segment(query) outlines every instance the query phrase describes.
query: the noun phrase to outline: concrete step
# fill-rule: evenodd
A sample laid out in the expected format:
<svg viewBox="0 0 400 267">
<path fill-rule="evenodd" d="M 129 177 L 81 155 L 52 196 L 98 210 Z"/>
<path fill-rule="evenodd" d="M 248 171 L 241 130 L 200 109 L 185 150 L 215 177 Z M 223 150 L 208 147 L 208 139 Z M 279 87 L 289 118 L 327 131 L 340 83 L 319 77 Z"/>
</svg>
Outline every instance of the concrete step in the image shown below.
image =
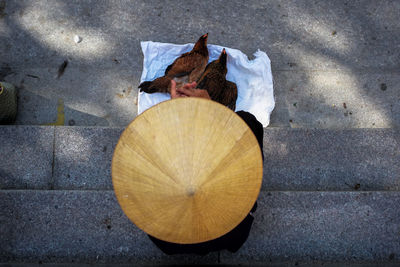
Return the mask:
<svg viewBox="0 0 400 267">
<path fill-rule="evenodd" d="M 262 190 L 275 191 L 348 191 L 364 190 L 369 191 L 400 191 L 400 132 L 395 129 L 361 129 L 343 130 L 264 128 L 264 152 L 265 158 L 263 184 Z M 123 129 L 119 128 L 93 127 L 54 127 L 32 126 L 0 126 L 0 154 L 3 158 L 0 162 L 0 189 L 108 190 L 112 189 L 110 166 L 114 148 Z"/>
<path fill-rule="evenodd" d="M 240 264 L 240 266 L 248 267 L 253 266 L 283 267 L 301 266 L 312 267 L 322 267 L 320 266 L 329 267 L 398 267 L 398 263 L 341 263 L 309 263 L 289 262 L 284 263 L 272 263 L 250 264 Z M 4 264 L 0 263 L 0 267 L 71 267 L 92 267 L 94 264 L 76 263 L 6 263 Z M 106 264 L 96 263 L 95 266 L 104 267 L 131 267 L 133 264 L 124 264 L 112 263 Z M 136 264 L 134 265 L 139 267 L 152 266 L 160 266 L 159 264 L 146 264 L 140 265 Z M 239 266 L 234 264 L 232 265 L 224 264 L 219 266 Z M 204 264 L 199 266 L 205 266 L 209 265 L 213 266 L 216 264 Z M 161 266 L 176 266 L 166 264 Z"/>
<path fill-rule="evenodd" d="M 271 115 L 271 126 L 277 127 L 310 128 L 389 128 L 400 126 L 400 91 L 397 86 L 400 82 L 400 74 L 395 71 L 363 71 L 354 73 L 346 70 L 314 71 L 310 72 L 303 70 L 274 70 L 273 74 L 275 89 L 276 107 Z M 56 122 L 59 114 L 58 109 L 63 108 L 64 118 L 60 125 L 103 126 L 114 126 L 125 127 L 137 116 L 137 87 L 140 82 L 141 70 L 118 65 L 113 68 L 88 67 L 76 65 L 72 62 L 61 79 L 55 79 L 57 68 L 38 68 L 15 70 L 16 74 L 8 76 L 6 80 L 19 87 L 19 106 L 16 124 L 29 125 L 42 125 Z M 41 79 L 30 78 L 25 75 L 35 75 Z M 385 84 L 387 89 L 381 91 L 381 84 Z"/>
<path fill-rule="evenodd" d="M 254 224 L 249 238 L 242 248 L 235 254 L 224 251 L 210 254 L 205 257 L 183 256 L 166 256 L 155 247 L 145 234 L 130 222 L 120 208 L 112 191 L 48 190 L 0 190 L 1 227 L 0 232 L 0 262 L 85 263 L 175 264 L 189 264 L 193 263 L 214 264 L 252 264 L 290 262 L 300 262 L 391 263 L 400 263 L 400 192 L 262 192 L 259 198 Z"/>
<path fill-rule="evenodd" d="M 275 126 L 318 128 L 368 128 L 381 127 L 390 128 L 400 126 L 400 77 L 398 71 L 400 63 L 400 24 L 398 18 L 400 7 L 399 1 L 381 0 L 350 1 L 339 0 L 310 2 L 306 0 L 249 1 L 201 2 L 180 0 L 169 6 L 162 1 L 156 2 L 141 1 L 113 3 L 68 2 L 26 1 L 7 0 L 2 8 L 0 15 L 0 26 L 2 37 L 0 44 L 0 79 L 13 83 L 21 88 L 20 107 L 17 124 L 44 124 L 56 121 L 59 100 L 63 103 L 65 114 L 64 125 L 73 120 L 76 125 L 89 126 L 126 126 L 136 114 L 135 96 L 142 68 L 143 57 L 140 47 L 140 41 L 183 43 L 193 42 L 204 33 L 209 32 L 209 43 L 240 49 L 250 57 L 258 49 L 267 52 L 271 60 L 275 86 L 276 106 L 271 118 L 271 124 Z M 58 68 L 66 60 L 70 61 L 62 77 L 56 79 Z M 77 33 L 84 39 L 78 45 L 72 40 Z M 169 14 L 180 14 L 179 19 Z"/>
<path fill-rule="evenodd" d="M 48 3 L 44 1 L 30 1 L 22 2 L 13 0 L 6 3 L 3 11 L 5 33 L 0 52 L 2 60 L 18 65 L 47 67 L 55 64 L 53 59 L 62 56 L 79 59 L 81 64 L 89 65 L 93 64 L 108 67 L 115 66 L 114 58 L 129 66 L 141 66 L 142 56 L 139 41 L 146 40 L 181 43 L 192 42 L 206 32 L 209 32 L 209 43 L 225 45 L 239 49 L 250 55 L 258 48 L 269 52 L 275 69 L 307 68 L 312 69 L 337 69 L 343 67 L 351 69 L 386 68 L 398 68 L 400 52 L 396 48 L 400 40 L 398 33 L 400 29 L 397 15 L 400 10 L 399 2 L 384 1 L 380 4 L 373 1 L 351 3 L 339 0 L 309 4 L 307 0 L 295 1 L 278 0 L 272 3 L 253 0 L 245 4 L 234 1 L 229 3 L 215 2 L 210 3 L 179 1 L 174 6 L 159 2 L 138 1 L 134 3 L 121 2 L 114 5 L 100 3 L 95 6 L 89 2 Z M 74 43 L 73 36 L 78 33 L 83 39 L 79 44 Z M 172 11 L 182 14 L 179 20 L 169 17 Z M 108 19 L 100 20 L 95 16 L 101 13 Z M 238 20 L 243 16 L 247 20 Z"/>
</svg>

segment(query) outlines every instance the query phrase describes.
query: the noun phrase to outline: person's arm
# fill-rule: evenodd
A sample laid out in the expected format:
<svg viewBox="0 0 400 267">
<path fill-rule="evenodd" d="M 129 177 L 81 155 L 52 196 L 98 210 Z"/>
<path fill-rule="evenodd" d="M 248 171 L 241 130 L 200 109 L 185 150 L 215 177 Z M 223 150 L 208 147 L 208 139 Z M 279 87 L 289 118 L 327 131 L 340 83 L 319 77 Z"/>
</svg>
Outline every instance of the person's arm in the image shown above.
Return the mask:
<svg viewBox="0 0 400 267">
<path fill-rule="evenodd" d="M 180 88 L 176 88 L 176 82 L 173 80 L 171 80 L 171 91 L 170 89 L 171 95 L 171 99 L 177 98 L 180 97 L 196 97 L 208 99 L 211 99 L 207 91 L 207 90 L 200 89 L 196 89 L 197 84 L 195 83 L 197 82 L 189 83 L 185 84 L 184 86 Z"/>
</svg>

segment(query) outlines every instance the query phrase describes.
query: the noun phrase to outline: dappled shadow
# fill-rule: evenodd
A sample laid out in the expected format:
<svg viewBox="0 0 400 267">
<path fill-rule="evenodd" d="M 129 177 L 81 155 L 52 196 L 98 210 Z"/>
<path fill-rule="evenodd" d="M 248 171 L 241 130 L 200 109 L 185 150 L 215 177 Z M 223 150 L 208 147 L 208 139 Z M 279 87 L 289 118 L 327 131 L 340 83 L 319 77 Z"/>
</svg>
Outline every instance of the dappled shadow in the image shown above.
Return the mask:
<svg viewBox="0 0 400 267">
<path fill-rule="evenodd" d="M 105 126 L 109 126 L 108 117 L 101 117 L 93 115 L 66 106 L 60 98 L 49 99 L 40 95 L 36 94 L 30 90 L 26 90 L 25 88 L 19 87 L 19 98 L 18 113 L 15 124 L 42 125 L 44 126 L 49 125 L 67 125 L 71 126 L 80 125 Z"/>
<path fill-rule="evenodd" d="M 110 125 L 125 126 L 136 114 L 135 96 L 140 75 L 143 57 L 140 48 L 140 41 L 151 40 L 162 42 L 185 43 L 192 42 L 204 32 L 210 32 L 209 42 L 239 49 L 251 56 L 258 48 L 267 52 L 271 59 L 275 84 L 276 106 L 271 118 L 272 126 L 313 127 L 391 127 L 399 125 L 399 91 L 396 86 L 399 79 L 396 69 L 399 65 L 399 52 L 395 48 L 399 40 L 399 28 L 396 15 L 400 8 L 398 3 L 391 1 L 370 2 L 323 1 L 311 4 L 306 1 L 281 1 L 270 3 L 251 1 L 244 3 L 237 1 L 216 1 L 210 2 L 184 1 L 172 4 L 161 1 L 143 2 L 55 2 L 51 3 L 22 1 L 8 1 L 4 13 L 0 20 L 5 27 L 0 34 L 4 37 L 2 59 L 14 73 L 6 76 L 5 80 L 19 84 L 28 73 L 42 78 L 35 83 L 25 84 L 25 89 L 55 101 L 61 96 L 69 108 L 98 117 L 109 117 Z M 71 62 L 61 80 L 55 80 L 58 67 L 66 58 Z M 71 113 L 67 119 L 73 119 L 83 125 L 91 122 Z M 83 37 L 82 43 L 74 44 L 73 37 L 76 33 Z M 123 98 L 130 87 L 130 94 Z"/>
<path fill-rule="evenodd" d="M 126 126 L 136 115 L 135 97 L 141 73 L 143 58 L 140 47 L 140 41 L 152 40 L 161 42 L 184 43 L 194 42 L 200 35 L 209 32 L 209 43 L 222 45 L 238 49 L 250 56 L 258 49 L 267 52 L 271 60 L 275 86 L 276 106 L 271 118 L 271 126 L 340 128 L 353 127 L 398 127 L 400 123 L 400 75 L 398 71 L 400 63 L 400 26 L 398 20 L 400 1 L 282 1 L 133 1 L 0 1 L 0 47 L 0 78 L 12 83 L 20 88 L 18 124 L 39 124 L 55 122 L 59 98 L 64 102 L 65 124 L 72 120 L 78 125 Z M 321 146 L 314 146 L 312 137 L 306 133 L 296 136 L 272 135 L 265 151 L 266 171 L 264 190 L 398 190 L 398 152 L 395 145 L 399 143 L 397 133 L 389 132 L 368 136 L 344 133 L 345 144 L 331 144 L 336 133 L 326 134 Z M 71 255 L 81 255 L 80 235 L 87 235 L 93 223 L 106 218 L 124 217 L 110 194 L 105 202 L 101 195 L 91 198 L 86 191 L 72 200 L 73 195 L 58 199 L 62 189 L 111 189 L 110 160 L 120 129 L 111 129 L 111 138 L 93 137 L 91 131 L 87 129 L 74 134 L 64 132 L 67 142 L 59 144 L 55 156 L 54 181 L 59 192 L 42 199 L 34 194 L 27 199 L 37 203 L 57 202 L 50 210 L 36 206 L 36 221 L 27 224 L 29 208 L 23 198 L 16 206 L 14 198 L 5 202 L 7 212 L 24 207 L 28 212 L 7 216 L 14 219 L 6 227 L 11 241 L 7 246 L 15 246 L 16 240 L 25 249 L 27 242 L 15 239 L 14 222 L 18 221 L 17 229 L 35 224 L 37 231 L 30 233 L 42 238 L 39 248 L 52 244 L 47 253 L 61 257 L 74 245 Z M 125 234 L 133 226 L 124 218 L 110 240 L 109 230 L 103 226 L 97 233 L 98 239 L 83 240 L 90 252 L 98 244 L 98 240 L 108 240 L 99 252 L 134 261 L 134 248 L 157 253 L 154 247 L 146 248 L 149 242 L 134 243 L 136 236 Z M 39 186 L 32 183 L 31 177 L 13 176 L 9 165 L 0 169 L 0 176 L 10 179 L 1 185 L 8 188 L 17 188 L 12 183 L 21 183 L 20 188 Z M 66 202 L 67 221 L 73 224 L 53 237 L 47 231 L 65 223 L 43 222 L 42 218 L 51 218 L 53 212 L 64 220 L 65 213 L 54 210 Z M 24 145 L 37 157 L 36 149 L 49 149 L 50 138 L 41 134 L 42 144 L 36 144 L 34 138 L 22 142 L 17 152 L 24 153 Z M 99 203 L 88 216 L 84 216 L 86 210 L 76 208 L 98 199 Z M 64 74 L 57 80 L 57 69 L 67 59 L 69 63 Z M 46 158 L 46 179 L 51 167 L 51 156 Z M 127 246 L 109 249 L 122 239 Z M 77 45 L 72 38 L 77 34 L 84 39 Z M 257 213 L 272 219 L 274 214 L 263 213 L 262 209 Z M 64 240 L 62 251 L 56 251 L 60 240 Z M 11 147 L 6 154 L 19 156 Z M 73 223 L 78 223 L 83 232 L 77 232 Z M 343 146 L 355 146 L 343 152 Z M 283 217 L 276 220 L 279 224 L 285 221 Z M 30 174 L 25 170 L 21 170 L 21 175 Z M 282 176 L 287 182 L 280 185 Z M 94 260 L 96 256 L 91 255 L 87 259 Z M 27 234 L 33 228 L 26 227 Z M 124 250 L 131 247 L 130 254 Z M 384 141 L 385 146 L 377 146 Z"/>
<path fill-rule="evenodd" d="M 398 41 L 398 26 L 394 11 L 400 7 L 392 2 L 383 1 L 378 4 L 361 5 L 360 3 L 348 3 L 344 1 L 322 2 L 310 6 L 297 2 L 296 6 L 291 3 L 282 3 L 282 7 L 287 13 L 282 15 L 281 21 L 288 25 L 283 29 L 296 39 L 286 43 L 287 47 L 282 46 L 282 55 L 286 55 L 287 65 L 276 66 L 275 76 L 275 89 L 278 104 L 275 110 L 278 117 L 272 116 L 272 124 L 281 125 L 283 116 L 287 115 L 286 119 L 292 127 L 322 127 L 326 128 L 363 127 L 395 127 L 399 125 L 399 118 L 396 111 L 400 108 L 399 103 L 400 96 L 397 87 L 398 75 L 394 75 L 399 64 L 399 55 L 394 46 Z M 284 102 L 285 107 L 280 110 L 279 101 Z M 286 114 L 278 114 L 284 110 Z"/>
<path fill-rule="evenodd" d="M 20 88 L 18 124 L 40 124 L 54 122 L 57 116 L 57 104 L 60 98 L 64 102 L 65 124 L 74 119 L 75 125 L 126 126 L 136 115 L 135 97 L 141 73 L 143 57 L 140 48 L 140 41 L 183 43 L 193 42 L 208 31 L 210 43 L 239 49 L 250 56 L 258 49 L 267 52 L 271 60 L 275 86 L 276 106 L 271 118 L 271 126 L 340 128 L 396 127 L 400 126 L 400 75 L 398 71 L 400 63 L 400 26 L 398 20 L 400 2 L 394 1 L 266 1 L 133 1 L 0 1 L 0 32 L 0 78 L 12 83 Z M 139 239 L 132 232 L 137 230 L 123 215 L 111 193 L 106 198 L 94 190 L 111 189 L 110 160 L 120 129 L 103 130 L 97 137 L 88 129 L 66 132 L 64 127 L 57 129 L 58 137 L 64 134 L 65 142 L 56 141 L 54 180 L 57 190 L 48 195 L 30 191 L 26 198 L 9 197 L 2 202 L 8 219 L 3 236 L 8 237 L 2 257 L 24 258 L 25 248 L 30 259 L 41 260 L 40 252 L 54 257 L 47 260 L 64 259 L 71 255 L 95 263 L 97 253 L 106 255 L 103 261 L 136 261 L 138 252 L 147 261 L 152 254 L 161 263 L 165 258 L 146 240 Z M 320 146 L 313 143 L 315 136 L 306 131 L 298 135 L 293 131 L 291 136 L 270 133 L 269 143 L 265 144 L 265 165 L 264 190 L 399 190 L 397 146 L 400 142 L 396 131 L 377 132 L 371 134 L 348 132 L 339 134 L 334 131 L 322 134 Z M 296 223 L 296 215 L 287 220 L 287 212 L 276 215 L 273 206 L 261 200 L 258 215 L 267 218 L 256 225 L 252 235 L 260 239 L 248 241 L 252 252 L 281 255 L 273 239 L 289 241 L 289 250 L 300 245 L 305 232 Z M 336 215 L 329 215 L 331 203 L 344 202 L 336 207 L 358 210 L 358 200 L 352 197 L 342 200 L 339 195 L 333 201 L 325 200 L 317 234 L 313 232 L 304 240 L 313 242 L 315 236 L 327 231 L 323 219 L 331 219 Z M 35 138 L 29 139 L 14 148 L 9 139 L 7 154 L 18 156 L 26 145 L 36 161 L 39 149 L 49 149 L 50 138 L 41 134 L 42 144 L 36 144 Z M 10 178 L 2 186 L 16 189 L 12 183 L 19 182 L 22 188 L 39 186 L 31 181 L 26 170 L 15 176 L 12 164 L 0 169 L 0 176 Z M 345 252 L 339 237 L 329 234 L 326 243 L 317 243 L 324 258 L 331 256 L 331 244 L 346 256 L 354 253 L 353 246 L 361 240 L 351 241 Z M 269 201 L 274 201 L 279 194 L 292 213 L 303 210 L 299 201 L 289 203 L 285 192 L 275 194 Z M 69 63 L 64 74 L 57 80 L 57 69 L 67 59 Z M 382 227 L 388 227 L 387 214 L 376 212 Z M 312 205 L 303 213 L 304 222 L 310 222 L 308 216 L 315 214 Z M 283 239 L 270 222 L 276 223 L 289 238 Z M 105 226 L 103 220 L 117 221 L 112 231 Z M 307 245 L 300 249 L 300 258 L 308 258 Z M 51 156 L 45 159 L 47 178 L 51 167 Z M 348 226 L 343 233 L 351 232 L 350 220 L 344 220 L 341 226 Z M 259 244 L 263 238 L 271 240 L 266 250 Z M 80 44 L 73 43 L 75 33 L 84 38 Z M 95 189 L 92 191 L 61 191 L 64 189 Z M 18 164 L 27 168 L 36 162 L 27 160 L 29 164 Z M 394 204 L 382 202 L 392 210 Z M 82 251 L 90 251 L 91 255 L 82 255 Z M 314 198 L 319 207 L 322 199 Z M 30 210 L 36 220 L 30 221 Z M 51 229 L 61 230 L 52 235 Z M 372 260 L 384 258 L 379 255 Z"/>
</svg>

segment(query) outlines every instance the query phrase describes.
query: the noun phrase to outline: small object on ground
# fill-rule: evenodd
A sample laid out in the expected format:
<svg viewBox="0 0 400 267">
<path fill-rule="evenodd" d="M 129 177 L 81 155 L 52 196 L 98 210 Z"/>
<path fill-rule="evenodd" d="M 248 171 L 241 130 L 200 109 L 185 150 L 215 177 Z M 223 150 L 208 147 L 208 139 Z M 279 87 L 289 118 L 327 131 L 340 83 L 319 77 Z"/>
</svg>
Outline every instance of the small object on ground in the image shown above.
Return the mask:
<svg viewBox="0 0 400 267">
<path fill-rule="evenodd" d="M 385 83 L 381 83 L 380 85 L 380 89 L 383 91 L 385 91 L 387 89 L 387 85 Z"/>
<path fill-rule="evenodd" d="M 70 126 L 74 126 L 75 125 L 75 121 L 72 119 L 68 121 L 68 125 Z"/>
<path fill-rule="evenodd" d="M 166 68 L 165 75 L 156 79 L 152 81 L 145 81 L 139 85 L 140 91 L 148 93 L 165 92 L 171 93 L 169 87 L 171 79 L 179 78 L 180 82 L 184 83 L 197 81 L 205 69 L 209 58 L 209 55 L 207 47 L 207 43 L 208 33 L 200 37 L 196 43 L 191 51 L 183 54 L 179 57 L 170 65 Z"/>
<path fill-rule="evenodd" d="M 68 60 L 66 60 L 59 66 L 57 78 L 58 79 L 63 75 L 66 68 L 68 64 Z"/>
<path fill-rule="evenodd" d="M 74 38 L 74 42 L 76 43 L 80 43 L 82 41 L 82 37 L 78 36 L 80 35 L 75 35 Z"/>
<path fill-rule="evenodd" d="M 131 86 L 129 86 L 126 91 L 126 96 L 129 96 L 131 92 L 133 89 L 133 87 Z"/>
<path fill-rule="evenodd" d="M 45 124 L 43 125 L 50 126 L 64 126 L 65 124 L 65 116 L 64 107 L 64 103 L 63 99 L 59 98 L 57 102 L 57 118 L 55 122 Z"/>
<path fill-rule="evenodd" d="M 4 12 L 6 7 L 6 1 L 0 1 L 0 18 L 4 17 L 7 13 Z"/>
<path fill-rule="evenodd" d="M 123 98 L 125 98 L 125 95 L 121 93 L 118 93 L 115 95 L 122 99 Z"/>
<path fill-rule="evenodd" d="M 345 109 L 347 109 L 347 107 L 346 103 L 343 103 L 344 110 Z"/>
<path fill-rule="evenodd" d="M 25 76 L 37 79 L 39 79 L 41 78 L 35 75 L 29 74 L 28 74 Z"/>
<path fill-rule="evenodd" d="M 14 122 L 16 118 L 17 112 L 17 89 L 12 84 L 4 82 L 0 82 L 0 124 L 9 124 Z"/>
</svg>

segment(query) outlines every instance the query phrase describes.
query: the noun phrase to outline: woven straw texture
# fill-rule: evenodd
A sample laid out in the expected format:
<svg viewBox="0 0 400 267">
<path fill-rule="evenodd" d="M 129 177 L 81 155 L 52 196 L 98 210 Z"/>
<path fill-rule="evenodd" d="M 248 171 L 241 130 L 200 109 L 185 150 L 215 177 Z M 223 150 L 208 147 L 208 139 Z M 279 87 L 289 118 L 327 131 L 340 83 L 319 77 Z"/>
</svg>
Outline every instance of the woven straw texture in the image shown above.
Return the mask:
<svg viewBox="0 0 400 267">
<path fill-rule="evenodd" d="M 261 187 L 262 177 L 262 159 L 261 152 L 254 134 L 242 119 L 229 109 L 215 102 L 198 98 L 179 98 L 161 103 L 149 109 L 136 118 L 122 134 L 115 150 L 112 163 L 112 177 L 115 192 L 120 205 L 129 219 L 145 232 L 164 241 L 183 244 L 200 243 L 220 237 L 233 229 L 246 217 L 257 198 Z"/>
</svg>

